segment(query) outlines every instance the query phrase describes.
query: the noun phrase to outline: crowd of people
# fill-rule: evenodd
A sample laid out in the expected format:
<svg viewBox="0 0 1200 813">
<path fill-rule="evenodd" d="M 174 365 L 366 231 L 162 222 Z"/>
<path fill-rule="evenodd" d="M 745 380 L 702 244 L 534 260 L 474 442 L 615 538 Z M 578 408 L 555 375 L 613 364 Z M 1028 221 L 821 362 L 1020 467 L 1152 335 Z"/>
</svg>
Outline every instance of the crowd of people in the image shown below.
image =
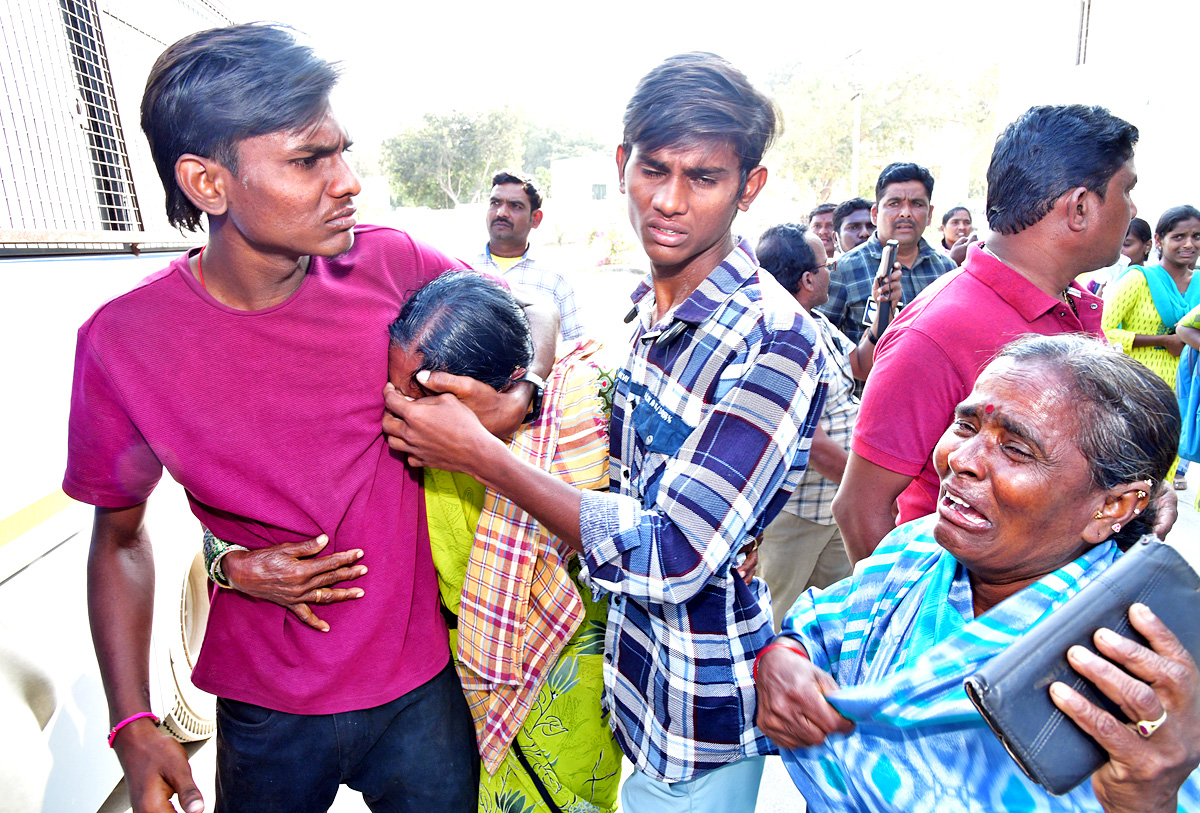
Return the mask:
<svg viewBox="0 0 1200 813">
<path fill-rule="evenodd" d="M 79 329 L 65 492 L 96 507 L 87 600 L 118 753 L 135 811 L 205 810 L 182 747 L 156 724 L 147 689 L 153 563 L 142 517 L 164 467 L 187 491 L 214 584 L 207 633 L 192 680 L 217 696 L 217 810 L 326 811 L 343 783 L 378 811 L 754 811 L 766 756 L 780 753 L 811 810 L 1200 810 L 1200 672 L 1174 633 L 1141 603 L 1128 609 L 1136 639 L 1105 630 L 1067 654 L 1071 667 L 1112 703 L 1103 709 L 1061 681 L 1046 687 L 1057 708 L 1101 747 L 1107 759 L 1086 783 L 1059 798 L 1026 778 L 966 699 L 961 681 L 1108 569 L 1129 546 L 1169 532 L 1177 508 L 1168 477 L 1197 425 L 1181 418 L 1173 381 L 1126 350 L 1197 348 L 1200 318 L 1190 297 L 1200 212 L 1166 215 L 1154 237 L 1162 263 L 1113 274 L 1104 296 L 1131 306 L 1110 329 L 1110 306 L 1076 278 L 1114 265 L 1133 216 L 1135 127 L 1098 107 L 1033 107 L 999 135 L 988 172 L 987 233 L 979 242 L 968 209 L 950 208 L 932 245 L 934 176 L 911 161 L 886 166 L 870 200 L 819 206 L 806 223 L 774 226 L 753 243 L 733 231 L 769 179 L 762 159 L 779 130 L 774 104 L 723 58 L 700 52 L 667 58 L 640 80 L 626 109 L 615 169 L 651 273 L 632 292 L 630 356 L 618 371 L 596 367 L 596 342 L 580 336 L 568 284 L 529 256 L 542 198 L 529 178 L 506 171 L 494 177 L 479 272 L 400 231 L 356 224 L 347 135 L 328 106 L 337 71 L 284 29 L 257 23 L 196 33 L 169 47 L 150 71 L 141 117 L 174 225 L 207 228 L 205 244 L 99 310 Z"/>
</svg>

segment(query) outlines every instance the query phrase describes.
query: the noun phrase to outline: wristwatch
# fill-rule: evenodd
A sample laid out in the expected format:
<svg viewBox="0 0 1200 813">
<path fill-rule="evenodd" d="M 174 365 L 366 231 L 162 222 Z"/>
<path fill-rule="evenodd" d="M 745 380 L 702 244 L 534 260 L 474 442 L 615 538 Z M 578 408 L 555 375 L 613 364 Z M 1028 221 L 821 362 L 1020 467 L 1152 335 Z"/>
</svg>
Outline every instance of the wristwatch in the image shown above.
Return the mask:
<svg viewBox="0 0 1200 813">
<path fill-rule="evenodd" d="M 545 381 L 527 369 L 521 378 L 516 380 L 518 382 L 526 381 L 532 384 L 534 389 L 530 410 L 523 420 L 523 424 L 533 423 L 540 417 L 542 409 L 545 389 Z"/>
</svg>

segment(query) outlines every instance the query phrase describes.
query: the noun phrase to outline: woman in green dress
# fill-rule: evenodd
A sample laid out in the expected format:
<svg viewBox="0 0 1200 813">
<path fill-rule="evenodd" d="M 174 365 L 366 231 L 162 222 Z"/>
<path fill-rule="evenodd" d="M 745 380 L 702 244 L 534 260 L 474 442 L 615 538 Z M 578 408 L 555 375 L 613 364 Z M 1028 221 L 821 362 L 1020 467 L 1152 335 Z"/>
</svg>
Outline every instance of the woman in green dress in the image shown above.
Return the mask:
<svg viewBox="0 0 1200 813">
<path fill-rule="evenodd" d="M 478 810 L 482 813 L 610 813 L 616 810 L 622 756 L 602 707 L 604 638 L 607 604 L 580 582 L 575 554 L 516 506 L 467 475 L 425 469 L 424 490 L 429 536 L 451 651 L 474 720 L 481 762 Z M 510 441 L 510 451 L 579 488 L 608 489 L 608 418 L 611 411 L 612 380 L 590 358 L 599 348 L 594 342 L 572 343 L 561 353 L 544 384 L 526 374 L 534 353 L 528 325 L 514 298 L 496 282 L 469 271 L 441 275 L 411 296 L 390 328 L 389 381 L 403 394 L 415 399 L 431 394 L 424 386 L 430 372 L 467 376 L 501 392 L 517 380 L 532 380 L 539 392 L 529 416 Z M 205 556 L 211 578 L 229 588 L 220 565 L 224 555 L 243 548 L 220 541 L 205 531 Z"/>
<path fill-rule="evenodd" d="M 571 551 L 511 502 L 466 475 L 426 469 L 424 483 L 429 533 L 451 648 L 474 720 L 482 763 L 479 804 L 481 813 L 597 813 L 615 810 L 622 757 L 601 707 L 606 604 L 592 600 L 591 591 L 579 581 L 577 561 Z M 403 393 L 417 399 L 425 393 L 418 373 L 426 370 L 470 376 L 499 390 L 523 376 L 533 354 L 527 323 L 510 295 L 486 278 L 466 273 L 445 275 L 414 294 L 393 325 L 388 379 Z M 544 385 L 540 405 L 510 442 L 510 451 L 579 488 L 608 488 L 607 394 L 611 383 L 590 359 L 598 345 L 578 342 L 562 352 Z"/>
</svg>

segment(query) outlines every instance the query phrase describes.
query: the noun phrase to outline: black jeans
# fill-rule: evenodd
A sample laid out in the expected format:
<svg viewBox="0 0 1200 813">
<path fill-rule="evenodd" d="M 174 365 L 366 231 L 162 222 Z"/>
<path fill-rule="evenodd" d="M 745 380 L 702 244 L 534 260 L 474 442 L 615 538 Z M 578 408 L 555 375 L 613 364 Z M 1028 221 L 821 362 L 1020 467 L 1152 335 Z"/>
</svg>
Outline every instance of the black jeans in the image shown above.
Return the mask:
<svg viewBox="0 0 1200 813">
<path fill-rule="evenodd" d="M 372 811 L 415 813 L 472 813 L 476 812 L 480 764 L 471 717 L 452 663 L 435 678 L 394 701 L 372 709 L 328 715 L 296 715 L 225 699 L 218 700 L 217 733 L 216 812 L 324 813 L 332 803 L 341 783 L 361 792 Z"/>
</svg>

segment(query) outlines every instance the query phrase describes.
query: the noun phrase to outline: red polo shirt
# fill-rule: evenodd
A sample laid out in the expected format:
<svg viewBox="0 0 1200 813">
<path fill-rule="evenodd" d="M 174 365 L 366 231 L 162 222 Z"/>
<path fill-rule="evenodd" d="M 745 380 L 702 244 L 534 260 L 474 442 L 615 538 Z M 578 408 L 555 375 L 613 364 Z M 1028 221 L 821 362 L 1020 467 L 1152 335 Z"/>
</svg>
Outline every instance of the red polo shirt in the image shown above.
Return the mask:
<svg viewBox="0 0 1200 813">
<path fill-rule="evenodd" d="M 934 282 L 897 316 L 876 347 L 874 366 L 866 387 L 852 441 L 853 452 L 878 466 L 915 478 L 898 498 L 900 524 L 934 512 L 939 489 L 931 455 L 936 444 L 950 423 L 956 406 L 969 394 L 980 371 L 1006 343 L 1024 334 L 1089 333 L 1103 340 L 1101 326 L 1102 301 L 1072 282 L 1078 317 L 1062 299 L 1050 296 L 975 244 L 962 267 Z"/>
</svg>

